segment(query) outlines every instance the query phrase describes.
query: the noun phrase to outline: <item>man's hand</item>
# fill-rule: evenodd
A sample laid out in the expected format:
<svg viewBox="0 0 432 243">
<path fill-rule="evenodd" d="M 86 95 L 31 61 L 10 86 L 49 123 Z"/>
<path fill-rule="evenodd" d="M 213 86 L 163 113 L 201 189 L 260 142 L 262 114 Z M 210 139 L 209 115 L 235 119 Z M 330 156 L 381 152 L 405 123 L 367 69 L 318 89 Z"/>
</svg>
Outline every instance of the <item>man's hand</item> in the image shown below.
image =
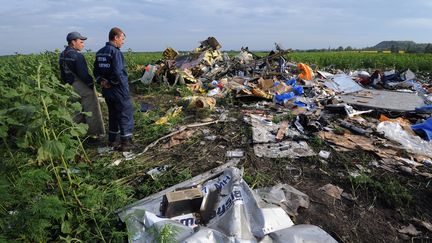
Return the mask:
<svg viewBox="0 0 432 243">
<path fill-rule="evenodd" d="M 100 85 L 101 83 L 101 87 L 106 89 L 111 88 L 111 84 L 107 80 L 103 79 L 102 81 L 101 79 Z"/>
</svg>

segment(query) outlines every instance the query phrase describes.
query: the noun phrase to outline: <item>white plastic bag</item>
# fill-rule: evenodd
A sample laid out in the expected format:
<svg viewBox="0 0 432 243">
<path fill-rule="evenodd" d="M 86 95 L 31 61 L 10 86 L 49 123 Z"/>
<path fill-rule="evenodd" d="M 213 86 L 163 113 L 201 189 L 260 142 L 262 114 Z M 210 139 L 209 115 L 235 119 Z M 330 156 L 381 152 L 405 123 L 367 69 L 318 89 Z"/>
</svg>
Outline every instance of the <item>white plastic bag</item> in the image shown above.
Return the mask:
<svg viewBox="0 0 432 243">
<path fill-rule="evenodd" d="M 402 147 L 411 152 L 415 154 L 422 155 L 432 158 L 432 143 L 424 140 L 417 136 L 410 135 L 401 127 L 399 123 L 395 123 L 386 121 L 380 123 L 377 127 L 377 132 L 383 132 L 386 137 L 391 140 L 400 143 Z"/>
</svg>

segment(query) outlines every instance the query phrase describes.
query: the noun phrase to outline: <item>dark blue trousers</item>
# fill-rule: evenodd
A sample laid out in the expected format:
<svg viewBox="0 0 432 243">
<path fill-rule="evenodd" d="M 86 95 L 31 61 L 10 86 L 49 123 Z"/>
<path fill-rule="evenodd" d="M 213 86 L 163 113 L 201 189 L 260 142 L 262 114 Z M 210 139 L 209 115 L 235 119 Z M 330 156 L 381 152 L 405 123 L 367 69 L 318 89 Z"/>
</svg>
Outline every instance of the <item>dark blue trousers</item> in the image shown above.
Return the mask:
<svg viewBox="0 0 432 243">
<path fill-rule="evenodd" d="M 108 139 L 110 142 L 114 142 L 119 134 L 121 139 L 126 139 L 131 137 L 133 133 L 134 125 L 134 120 L 133 115 L 134 109 L 130 97 L 105 97 L 105 100 L 108 107 L 109 118 L 109 122 L 108 129 L 109 127 Z"/>
</svg>

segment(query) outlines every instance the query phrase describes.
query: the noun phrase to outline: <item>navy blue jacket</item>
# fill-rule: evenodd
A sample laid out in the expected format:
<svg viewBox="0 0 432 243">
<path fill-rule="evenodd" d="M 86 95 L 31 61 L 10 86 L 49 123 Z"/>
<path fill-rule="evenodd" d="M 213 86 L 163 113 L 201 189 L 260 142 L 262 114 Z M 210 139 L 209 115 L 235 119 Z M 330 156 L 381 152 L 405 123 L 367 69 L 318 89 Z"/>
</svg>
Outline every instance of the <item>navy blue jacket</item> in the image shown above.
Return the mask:
<svg viewBox="0 0 432 243">
<path fill-rule="evenodd" d="M 102 90 L 105 97 L 114 95 L 117 98 L 119 94 L 124 97 L 129 97 L 129 92 L 128 75 L 126 69 L 124 57 L 122 52 L 110 42 L 107 42 L 106 45 L 97 52 L 94 64 L 94 75 L 98 83 L 100 83 L 101 78 L 108 80 L 112 86 L 111 88 Z"/>
<path fill-rule="evenodd" d="M 89 75 L 88 70 L 87 63 L 83 55 L 74 49 L 69 46 L 67 46 L 64 51 L 60 54 L 59 59 L 59 64 L 60 68 L 61 78 L 65 83 L 72 84 L 75 80 L 75 78 L 78 78 L 85 83 L 91 87 L 93 86 L 93 78 Z"/>
</svg>

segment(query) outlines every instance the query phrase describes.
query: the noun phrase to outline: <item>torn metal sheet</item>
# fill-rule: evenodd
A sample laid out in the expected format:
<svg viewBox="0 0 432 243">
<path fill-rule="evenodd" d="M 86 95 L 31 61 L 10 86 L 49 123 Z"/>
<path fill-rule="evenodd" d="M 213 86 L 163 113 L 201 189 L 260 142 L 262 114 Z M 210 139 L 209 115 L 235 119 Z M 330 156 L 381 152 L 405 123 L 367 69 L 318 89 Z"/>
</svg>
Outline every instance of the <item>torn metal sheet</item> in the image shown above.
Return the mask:
<svg viewBox="0 0 432 243">
<path fill-rule="evenodd" d="M 276 136 L 282 124 L 277 124 L 264 117 L 252 114 L 250 115 L 251 119 L 252 129 L 253 142 L 255 143 L 259 143 L 276 142 Z M 296 136 L 300 136 L 301 134 L 297 131 L 293 129 L 286 129 L 284 133 L 284 137 L 292 138 Z"/>
<path fill-rule="evenodd" d="M 276 137 L 279 130 L 282 124 L 277 124 L 263 117 L 257 115 L 251 114 L 252 133 L 254 145 L 254 152 L 258 157 L 277 158 L 287 157 L 291 158 L 306 157 L 315 155 L 315 154 L 305 141 L 283 141 L 276 143 Z M 297 130 L 293 129 L 287 128 L 284 133 L 284 138 L 292 138 L 302 136 Z"/>
<path fill-rule="evenodd" d="M 252 135 L 254 143 L 260 143 L 275 142 L 276 140 L 276 134 L 279 128 L 279 125 L 263 117 L 251 114 L 252 131 Z"/>
<path fill-rule="evenodd" d="M 240 159 L 232 159 L 224 164 L 218 167 L 204 173 L 196 176 L 190 179 L 159 192 L 136 202 L 127 206 L 118 212 L 120 218 L 124 221 L 126 215 L 132 212 L 137 209 L 143 209 L 154 211 L 159 210 L 160 199 L 161 201 L 163 196 L 168 192 L 173 191 L 179 188 L 182 188 L 196 186 L 210 179 L 215 177 L 219 174 L 225 169 L 237 165 L 240 161 Z"/>
<path fill-rule="evenodd" d="M 300 225 L 290 230 L 293 225 L 292 221 L 282 208 L 265 203 L 262 199 L 253 192 L 242 178 L 242 171 L 234 167 L 226 168 L 221 171 L 219 167 L 216 173 L 209 172 L 189 180 L 139 201 L 127 207 L 119 213 L 120 218 L 127 224 L 130 242 L 154 242 L 164 228 L 171 232 L 170 239 L 174 242 L 306 242 L 336 242 L 331 236 L 318 227 L 310 225 Z M 188 213 L 170 218 L 161 217 L 160 205 L 162 201 L 162 197 L 176 188 L 189 188 L 194 185 L 198 185 L 204 197 L 198 217 L 195 213 Z"/>
<path fill-rule="evenodd" d="M 227 151 L 226 153 L 226 157 L 231 158 L 240 158 L 244 156 L 244 151 L 240 149 L 235 149 L 237 150 Z"/>
<path fill-rule="evenodd" d="M 309 197 L 307 195 L 291 186 L 286 184 L 278 184 L 274 186 L 266 188 L 261 188 L 254 190 L 262 199 L 264 202 L 272 204 L 277 205 L 283 208 L 289 215 L 293 216 L 298 215 L 297 211 L 299 207 L 308 208 L 310 203 Z"/>
<path fill-rule="evenodd" d="M 171 165 L 164 165 L 162 166 L 157 166 L 153 168 L 146 172 L 146 174 L 151 176 L 154 179 L 159 175 L 166 171 L 170 166 Z"/>
<path fill-rule="evenodd" d="M 306 242 L 311 243 L 333 243 L 338 242 L 328 234 L 323 231 L 322 229 L 317 226 L 313 225 L 294 225 L 294 226 L 275 232 L 271 233 L 259 242 L 265 243 L 263 242 L 279 242 L 302 243 Z"/>
<path fill-rule="evenodd" d="M 355 93 L 341 95 L 342 101 L 348 104 L 360 107 L 380 109 L 391 111 L 406 112 L 414 112 L 416 107 L 424 106 L 425 104 L 423 99 L 415 93 L 410 93 L 400 92 L 381 90 L 375 90 L 365 89 Z"/>
<path fill-rule="evenodd" d="M 234 57 L 236 61 L 237 59 L 240 64 L 249 64 L 253 59 L 253 55 L 244 50 L 242 50 L 241 52 Z"/>
<path fill-rule="evenodd" d="M 336 74 L 333 78 L 332 80 L 328 80 L 323 84 L 334 91 L 347 94 L 363 90 L 364 88 L 354 81 L 352 78 L 345 74 Z"/>
<path fill-rule="evenodd" d="M 283 142 L 276 143 L 254 144 L 254 152 L 258 157 L 277 158 L 284 158 L 282 157 L 294 158 L 314 156 L 315 154 L 313 151 L 305 141 L 281 141 Z"/>
<path fill-rule="evenodd" d="M 322 77 L 326 79 L 330 79 L 334 77 L 334 74 L 327 72 L 319 70 L 320 71 L 317 71 L 318 74 L 322 76 Z"/>
</svg>

